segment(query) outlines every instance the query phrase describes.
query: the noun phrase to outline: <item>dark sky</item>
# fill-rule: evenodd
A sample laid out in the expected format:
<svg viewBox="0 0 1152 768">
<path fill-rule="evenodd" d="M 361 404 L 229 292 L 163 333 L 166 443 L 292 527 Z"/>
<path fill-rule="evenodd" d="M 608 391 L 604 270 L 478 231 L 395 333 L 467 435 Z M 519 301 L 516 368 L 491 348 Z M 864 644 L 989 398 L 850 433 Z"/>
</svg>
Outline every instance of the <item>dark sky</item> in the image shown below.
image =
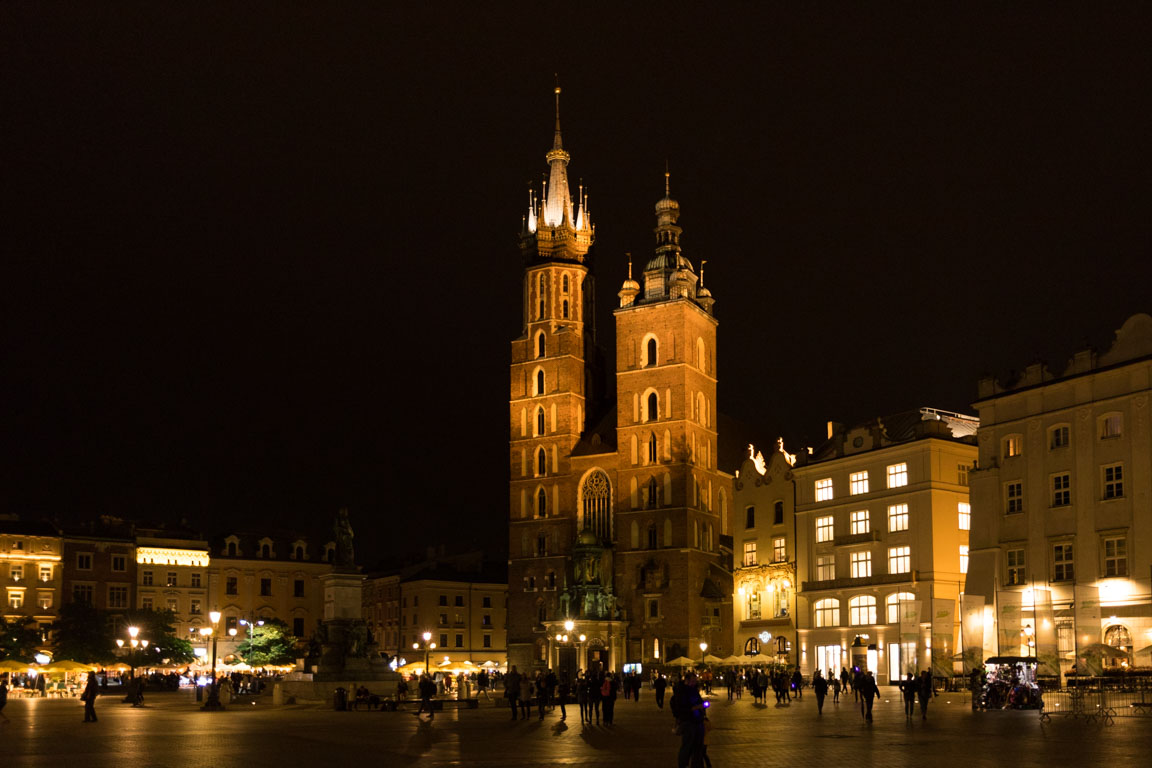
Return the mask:
<svg viewBox="0 0 1152 768">
<path fill-rule="evenodd" d="M 967 411 L 980 374 L 1024 367 L 1039 356 L 1057 368 L 1086 341 L 1104 345 L 1129 313 L 1151 310 L 1152 156 L 1152 11 L 1122 4 L 963 4 L 953 12 L 932 3 L 801 3 L 521 4 L 429 3 L 424 11 L 398 11 L 402 3 L 8 3 L 0 7 L 0 425 L 0 510 L 77 519 L 99 513 L 186 520 L 199 528 L 327 527 L 336 507 L 351 506 L 362 561 L 431 543 L 505 545 L 508 342 L 520 332 L 518 233 L 529 181 L 539 184 L 551 138 L 553 73 L 560 73 L 571 178 L 586 180 L 596 223 L 602 343 L 612 343 L 611 308 L 625 270 L 625 251 L 647 258 L 666 159 L 681 207 L 686 256 L 705 260 L 720 324 L 720 409 L 754 426 L 763 444 L 782 434 L 795 446 L 820 440 L 825 419 L 848 421 L 924 405 Z"/>
</svg>

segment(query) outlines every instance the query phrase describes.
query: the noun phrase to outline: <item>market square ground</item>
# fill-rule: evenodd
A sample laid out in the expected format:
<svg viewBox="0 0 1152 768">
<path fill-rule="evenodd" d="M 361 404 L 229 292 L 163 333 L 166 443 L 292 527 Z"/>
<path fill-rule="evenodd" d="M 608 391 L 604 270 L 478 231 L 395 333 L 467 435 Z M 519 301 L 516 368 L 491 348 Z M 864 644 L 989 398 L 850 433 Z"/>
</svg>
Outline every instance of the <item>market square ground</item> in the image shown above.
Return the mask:
<svg viewBox="0 0 1152 768">
<path fill-rule="evenodd" d="M 439 713 L 432 725 L 423 725 L 411 713 L 347 712 L 301 705 L 272 709 L 268 696 L 215 713 L 200 712 L 187 692 L 150 695 L 145 709 L 133 709 L 111 695 L 98 700 L 99 724 L 83 724 L 78 700 L 13 699 L 4 710 L 12 722 L 0 726 L 0 764 L 7 768 L 197 767 L 374 765 L 401 766 L 674 766 L 677 742 L 668 710 L 658 710 L 649 691 L 639 702 L 619 700 L 615 727 L 580 728 L 578 709 L 571 705 L 567 723 L 559 725 L 558 711 L 538 720 L 511 722 L 506 710 L 493 707 Z M 748 697 L 729 705 L 722 692 L 710 710 L 714 725 L 709 753 L 714 766 L 921 766 L 969 768 L 1040 765 L 1141 765 L 1152 751 L 1152 717 L 1120 717 L 1112 727 L 1059 717 L 1043 725 L 1036 712 L 973 713 L 964 695 L 941 695 L 931 707 L 928 720 L 907 723 L 895 696 L 880 699 L 872 726 L 863 723 L 850 698 L 836 707 L 829 702 L 819 718 L 811 694 L 789 707 L 756 707 Z"/>
</svg>

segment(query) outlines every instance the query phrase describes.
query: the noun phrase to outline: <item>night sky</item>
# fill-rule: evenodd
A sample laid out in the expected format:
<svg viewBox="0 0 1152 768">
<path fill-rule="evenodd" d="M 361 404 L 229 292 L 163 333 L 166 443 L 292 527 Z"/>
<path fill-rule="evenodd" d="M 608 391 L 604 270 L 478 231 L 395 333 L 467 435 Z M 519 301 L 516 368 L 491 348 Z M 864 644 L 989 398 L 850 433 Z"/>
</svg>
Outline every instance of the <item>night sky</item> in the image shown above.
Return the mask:
<svg viewBox="0 0 1152 768">
<path fill-rule="evenodd" d="M 397 11 L 401 3 L 7 3 L 0 10 L 0 511 L 72 521 L 100 514 L 178 521 L 208 532 L 289 527 L 326 531 L 338 506 L 351 507 L 361 562 L 437 544 L 506 547 L 508 343 L 521 332 L 518 235 L 529 183 L 539 186 L 551 140 L 553 73 L 559 73 L 570 178 L 586 182 L 596 222 L 600 343 L 613 343 L 612 308 L 630 251 L 641 265 L 649 255 L 666 160 L 681 208 L 685 255 L 705 267 L 720 323 L 720 410 L 750 425 L 764 445 L 784 434 L 790 449 L 820 441 L 826 420 L 851 421 L 924 405 L 969 412 L 978 377 L 1046 360 L 1057 370 L 1086 341 L 1103 346 L 1130 313 L 1152 310 L 1152 104 L 1152 11 L 1128 5 L 970 4 L 946 13 L 934 3 L 666 3 L 626 9 L 592 3 L 428 3 L 424 11 Z"/>
</svg>

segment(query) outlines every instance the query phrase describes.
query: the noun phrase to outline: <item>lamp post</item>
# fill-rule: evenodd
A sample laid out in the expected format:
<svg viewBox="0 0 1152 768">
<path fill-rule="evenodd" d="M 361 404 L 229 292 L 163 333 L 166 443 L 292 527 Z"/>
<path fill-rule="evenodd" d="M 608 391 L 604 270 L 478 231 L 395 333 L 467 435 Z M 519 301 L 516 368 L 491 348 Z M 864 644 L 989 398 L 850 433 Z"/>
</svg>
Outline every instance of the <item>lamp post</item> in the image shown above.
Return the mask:
<svg viewBox="0 0 1152 768">
<path fill-rule="evenodd" d="M 224 708 L 219 699 L 219 685 L 216 673 L 217 650 L 218 644 L 218 635 L 215 631 L 221 616 L 220 611 L 211 611 L 209 615 L 212 624 L 212 628 L 205 628 L 207 632 L 202 629 L 202 633 L 212 638 L 212 680 L 209 692 L 209 697 L 201 710 L 223 710 Z"/>
<path fill-rule="evenodd" d="M 702 657 L 702 664 L 704 661 L 704 657 L 706 652 L 708 648 L 708 642 L 700 642 L 699 647 L 701 651 Z"/>
<path fill-rule="evenodd" d="M 429 656 L 430 650 L 436 649 L 436 644 L 431 642 L 432 634 L 429 630 L 422 633 L 423 643 L 413 642 L 413 649 L 418 650 L 424 648 L 425 664 L 424 670 L 425 674 L 429 674 Z"/>
</svg>

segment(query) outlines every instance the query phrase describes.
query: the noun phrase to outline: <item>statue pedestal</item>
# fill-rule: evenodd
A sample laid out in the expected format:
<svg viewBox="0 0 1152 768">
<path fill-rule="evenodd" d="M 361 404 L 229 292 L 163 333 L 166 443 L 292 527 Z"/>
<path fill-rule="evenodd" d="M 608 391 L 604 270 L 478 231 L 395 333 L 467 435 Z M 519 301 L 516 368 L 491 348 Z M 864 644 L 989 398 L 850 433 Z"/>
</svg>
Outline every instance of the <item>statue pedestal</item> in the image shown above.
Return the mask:
<svg viewBox="0 0 1152 768">
<path fill-rule="evenodd" d="M 360 573 L 344 571 L 336 571 L 319 576 L 324 598 L 324 621 L 341 620 L 360 620 L 362 616 L 362 594 L 364 577 Z"/>
</svg>

